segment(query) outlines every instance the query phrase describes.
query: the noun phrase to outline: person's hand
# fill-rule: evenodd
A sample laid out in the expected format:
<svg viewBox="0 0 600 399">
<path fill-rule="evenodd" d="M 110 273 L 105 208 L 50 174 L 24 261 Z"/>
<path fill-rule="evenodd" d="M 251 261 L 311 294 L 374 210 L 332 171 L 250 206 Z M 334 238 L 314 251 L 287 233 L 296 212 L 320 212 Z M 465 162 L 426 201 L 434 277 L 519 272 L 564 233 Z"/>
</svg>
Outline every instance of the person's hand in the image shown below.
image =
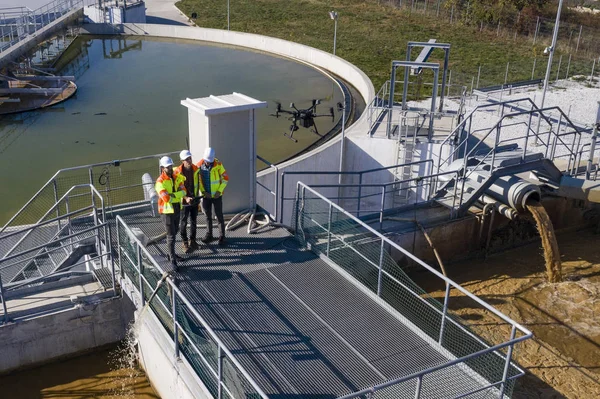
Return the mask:
<svg viewBox="0 0 600 399">
<path fill-rule="evenodd" d="M 219 191 L 216 191 L 213 198 L 217 199 L 218 198 L 222 195 L 221 194 Z"/>
<path fill-rule="evenodd" d="M 211 198 L 211 194 L 208 192 L 204 192 L 202 193 L 205 198 Z"/>
<path fill-rule="evenodd" d="M 184 202 L 188 204 L 191 204 L 192 200 L 192 198 L 188 196 L 186 197 L 184 197 Z"/>
</svg>

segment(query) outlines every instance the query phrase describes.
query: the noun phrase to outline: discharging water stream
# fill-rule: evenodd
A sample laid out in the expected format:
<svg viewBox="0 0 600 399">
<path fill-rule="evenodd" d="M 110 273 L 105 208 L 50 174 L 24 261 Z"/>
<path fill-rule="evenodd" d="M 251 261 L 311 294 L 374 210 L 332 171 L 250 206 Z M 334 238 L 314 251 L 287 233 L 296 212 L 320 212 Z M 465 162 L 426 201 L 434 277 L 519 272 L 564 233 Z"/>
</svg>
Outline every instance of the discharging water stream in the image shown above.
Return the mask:
<svg viewBox="0 0 600 399">
<path fill-rule="evenodd" d="M 527 209 L 534 217 L 541 239 L 544 251 L 544 256 L 547 273 L 547 278 L 550 283 L 562 282 L 561 258 L 556 237 L 552 223 L 543 205 L 537 201 L 529 200 L 526 205 Z"/>
</svg>

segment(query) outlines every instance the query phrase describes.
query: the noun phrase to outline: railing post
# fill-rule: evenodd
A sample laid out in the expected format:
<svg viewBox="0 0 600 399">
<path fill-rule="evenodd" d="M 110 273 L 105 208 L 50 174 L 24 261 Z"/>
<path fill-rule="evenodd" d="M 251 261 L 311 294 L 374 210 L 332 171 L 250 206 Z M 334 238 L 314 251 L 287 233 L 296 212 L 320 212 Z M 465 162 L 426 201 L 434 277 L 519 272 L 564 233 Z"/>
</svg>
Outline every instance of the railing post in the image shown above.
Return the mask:
<svg viewBox="0 0 600 399">
<path fill-rule="evenodd" d="M 222 388 L 223 380 L 222 382 L 223 372 L 223 359 L 221 345 L 218 345 L 218 351 L 217 355 L 218 359 L 218 399 L 222 399 Z"/>
<path fill-rule="evenodd" d="M 383 265 L 384 249 L 384 245 L 385 241 L 383 235 L 381 239 L 380 254 L 379 264 L 378 277 L 377 294 L 380 298 L 381 297 L 382 285 L 382 271 Z"/>
<path fill-rule="evenodd" d="M 424 376 L 420 375 L 417 377 L 417 381 L 415 393 L 415 399 L 419 399 L 420 397 L 422 386 L 422 381 L 423 377 Z"/>
<path fill-rule="evenodd" d="M 382 229 L 383 221 L 383 217 L 385 209 L 385 200 L 386 190 L 386 186 L 383 186 L 382 189 L 381 208 L 379 221 L 380 229 L 381 231 Z"/>
<path fill-rule="evenodd" d="M 179 328 L 177 320 L 177 295 L 175 290 L 171 290 L 172 292 L 172 304 L 173 326 L 174 335 L 175 357 L 175 361 L 179 360 L 180 356 L 179 349 L 179 344 L 178 340 L 179 334 Z"/>
<path fill-rule="evenodd" d="M 503 373 L 501 388 L 499 397 L 502 398 L 504 397 L 504 392 L 506 388 L 506 381 L 510 364 L 510 359 L 512 358 L 512 354 L 514 346 L 514 343 L 509 346 L 507 353 L 506 360 Z M 514 340 L 514 339 L 516 335 L 516 326 L 514 325 L 513 324 L 511 332 L 510 341 Z"/>
<path fill-rule="evenodd" d="M 3 309 L 4 315 L 4 323 L 6 323 L 9 321 L 7 307 L 6 302 L 3 285 L 2 282 L 2 278 L 0 274 L 0 299 L 2 302 Z"/>
<path fill-rule="evenodd" d="M 124 273 L 122 265 L 122 257 L 121 253 L 122 251 L 121 246 L 120 235 L 120 231 L 119 226 L 120 220 L 117 219 L 116 224 L 117 241 L 118 257 L 118 261 L 120 277 L 122 280 L 124 276 Z"/>
<path fill-rule="evenodd" d="M 446 288 L 443 306 L 442 317 L 438 342 L 442 347 L 443 343 L 443 336 L 445 327 L 445 323 L 447 315 L 448 306 L 450 290 L 450 285 L 447 281 L 446 284 Z"/>
<path fill-rule="evenodd" d="M 363 174 L 362 171 L 359 175 L 359 181 L 358 196 L 357 213 L 357 217 L 360 217 L 361 198 L 362 188 L 362 180 Z"/>
<path fill-rule="evenodd" d="M 281 189 L 280 204 L 279 221 L 282 225 L 283 223 L 283 214 L 284 208 L 285 180 L 285 172 L 282 172 L 281 177 Z"/>
<path fill-rule="evenodd" d="M 528 123 L 526 129 L 525 143 L 524 143 L 522 155 L 522 160 L 524 163 L 526 155 L 527 151 L 528 140 L 530 132 L 532 119 L 532 115 L 534 106 L 532 104 L 531 109 L 529 114 Z M 548 146 L 546 146 L 546 155 L 547 157 L 548 150 Z"/>
<path fill-rule="evenodd" d="M 587 163 L 586 174 L 586 179 L 591 179 L 591 175 L 597 139 L 600 126 L 600 120 L 595 122 L 591 140 L 589 155 Z M 600 102 L 598 103 L 599 107 L 598 114 L 600 119 Z"/>
<path fill-rule="evenodd" d="M 58 192 L 56 180 L 53 178 L 52 180 L 53 184 L 53 188 L 55 201 L 55 205 L 58 204 L 59 197 L 58 196 Z M 57 218 L 61 217 L 60 216 L 60 208 L 58 205 L 56 208 L 56 212 Z M 61 228 L 61 221 L 62 220 L 58 219 L 58 232 L 60 232 Z"/>
<path fill-rule="evenodd" d="M 139 247 L 140 246 L 136 244 L 137 256 L 138 276 L 139 284 L 139 288 L 141 299 L 141 306 L 143 307 L 145 304 L 144 286 L 143 283 L 143 269 L 142 254 L 141 247 Z"/>
<path fill-rule="evenodd" d="M 326 252 L 326 256 L 329 257 L 331 240 L 331 233 L 332 213 L 332 203 L 329 203 L 328 220 L 328 229 L 327 234 L 328 232 L 328 238 Z"/>
</svg>

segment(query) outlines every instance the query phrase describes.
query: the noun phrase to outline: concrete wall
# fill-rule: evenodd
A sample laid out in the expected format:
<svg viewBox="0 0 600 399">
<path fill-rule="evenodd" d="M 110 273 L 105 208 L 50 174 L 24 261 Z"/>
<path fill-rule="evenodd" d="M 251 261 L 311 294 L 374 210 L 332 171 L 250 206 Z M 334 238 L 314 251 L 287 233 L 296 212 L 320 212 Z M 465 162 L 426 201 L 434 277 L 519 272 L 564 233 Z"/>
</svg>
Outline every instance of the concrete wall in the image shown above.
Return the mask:
<svg viewBox="0 0 600 399">
<path fill-rule="evenodd" d="M 162 399 L 213 399 L 209 392 L 199 379 L 185 358 L 175 359 L 174 352 L 174 343 L 153 313 L 147 311 L 138 321 L 137 337 L 139 350 L 140 364 L 145 371 L 154 388 Z"/>
<path fill-rule="evenodd" d="M 482 220 L 479 216 L 468 216 L 463 218 L 425 227 L 441 258 L 445 264 L 455 262 L 476 256 L 484 251 L 487 237 L 490 219 L 484 221 L 484 229 L 480 238 L 479 233 Z M 542 202 L 553 224 L 555 231 L 559 234 L 595 226 L 600 222 L 600 206 L 593 204 L 586 204 L 582 201 L 563 198 L 545 197 Z M 540 240 L 535 223 L 530 215 L 524 214 L 512 221 L 496 213 L 492 228 L 488 253 L 499 252 Z M 430 265 L 436 265 L 437 261 L 431 248 L 420 230 L 416 229 L 387 236 L 414 255 Z M 403 266 L 407 263 L 404 255 L 393 249 L 390 255 Z"/>
<path fill-rule="evenodd" d="M 89 304 L 30 319 L 7 324 L 0 327 L 0 373 L 48 362 L 122 340 L 125 336 L 129 324 L 133 319 L 133 307 L 128 299 L 114 298 L 93 304 Z"/>
</svg>

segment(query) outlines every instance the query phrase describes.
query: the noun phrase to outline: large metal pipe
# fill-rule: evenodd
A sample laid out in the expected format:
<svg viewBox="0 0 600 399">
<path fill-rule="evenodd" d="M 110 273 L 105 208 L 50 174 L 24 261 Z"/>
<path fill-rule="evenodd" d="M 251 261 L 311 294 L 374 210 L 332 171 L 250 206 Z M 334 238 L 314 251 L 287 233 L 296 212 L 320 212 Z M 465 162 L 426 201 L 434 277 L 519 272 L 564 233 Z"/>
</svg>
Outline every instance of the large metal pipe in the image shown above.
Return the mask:
<svg viewBox="0 0 600 399">
<path fill-rule="evenodd" d="M 504 204 L 521 212 L 525 212 L 527 200 L 530 198 L 540 201 L 541 199 L 541 192 L 539 186 L 529 182 L 527 182 L 516 176 L 512 175 L 498 178 L 486 191 L 486 194 Z"/>
</svg>

